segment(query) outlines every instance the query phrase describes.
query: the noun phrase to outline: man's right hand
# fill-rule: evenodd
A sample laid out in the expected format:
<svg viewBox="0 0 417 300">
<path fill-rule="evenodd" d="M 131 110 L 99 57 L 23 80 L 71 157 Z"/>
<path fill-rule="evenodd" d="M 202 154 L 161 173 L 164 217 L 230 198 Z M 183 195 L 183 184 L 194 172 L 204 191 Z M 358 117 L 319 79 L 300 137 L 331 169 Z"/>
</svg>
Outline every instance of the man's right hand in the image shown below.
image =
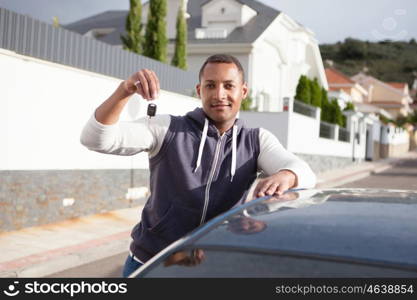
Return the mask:
<svg viewBox="0 0 417 300">
<path fill-rule="evenodd" d="M 147 69 L 143 69 L 131 75 L 127 80 L 120 83 L 118 87 L 111 96 L 98 107 L 95 112 L 96 120 L 101 123 L 107 125 L 115 124 L 119 119 L 119 117 L 124 107 L 127 103 L 129 99 L 134 93 L 138 93 L 140 95 L 146 100 L 153 100 L 158 97 L 160 89 L 159 79 L 153 71 Z"/>
<path fill-rule="evenodd" d="M 154 71 L 147 69 L 143 69 L 133 74 L 126 80 L 123 83 L 124 88 L 127 93 L 131 95 L 135 93 L 135 92 L 142 96 L 146 100 L 153 100 L 157 98 L 159 94 L 160 90 L 160 85 L 159 80 Z"/>
</svg>

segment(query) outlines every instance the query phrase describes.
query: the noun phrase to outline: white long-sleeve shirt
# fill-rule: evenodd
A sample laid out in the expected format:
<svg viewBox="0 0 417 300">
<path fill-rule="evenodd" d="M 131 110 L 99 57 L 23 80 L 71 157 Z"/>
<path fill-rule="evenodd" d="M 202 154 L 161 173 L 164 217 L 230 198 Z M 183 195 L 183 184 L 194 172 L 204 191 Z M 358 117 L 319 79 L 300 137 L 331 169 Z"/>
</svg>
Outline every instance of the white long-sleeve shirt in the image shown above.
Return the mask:
<svg viewBox="0 0 417 300">
<path fill-rule="evenodd" d="M 145 151 L 149 153 L 149 157 L 153 157 L 157 155 L 162 145 L 171 121 L 170 115 L 158 115 L 152 118 L 145 117 L 131 122 L 120 122 L 110 125 L 104 125 L 97 121 L 93 115 L 86 124 L 81 135 L 81 143 L 89 149 L 98 152 L 119 155 L 133 155 Z M 258 165 L 258 169 L 264 172 L 269 176 L 281 170 L 289 170 L 296 174 L 297 178 L 297 188 L 311 188 L 315 186 L 316 182 L 316 177 L 308 164 L 289 151 L 284 148 L 276 137 L 271 132 L 261 127 L 259 131 L 260 153 L 257 160 Z"/>
</svg>

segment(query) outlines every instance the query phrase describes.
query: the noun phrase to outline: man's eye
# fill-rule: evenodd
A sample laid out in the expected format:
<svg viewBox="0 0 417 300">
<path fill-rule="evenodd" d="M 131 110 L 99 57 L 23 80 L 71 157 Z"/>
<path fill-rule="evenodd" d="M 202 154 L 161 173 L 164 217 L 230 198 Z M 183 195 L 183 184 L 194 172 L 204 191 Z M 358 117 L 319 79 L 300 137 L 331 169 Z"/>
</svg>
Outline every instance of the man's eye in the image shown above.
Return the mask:
<svg viewBox="0 0 417 300">
<path fill-rule="evenodd" d="M 226 84 L 225 87 L 226 89 L 230 89 L 234 87 L 232 84 Z"/>
<path fill-rule="evenodd" d="M 214 84 L 207 84 L 206 87 L 209 88 L 213 88 L 214 86 Z"/>
</svg>

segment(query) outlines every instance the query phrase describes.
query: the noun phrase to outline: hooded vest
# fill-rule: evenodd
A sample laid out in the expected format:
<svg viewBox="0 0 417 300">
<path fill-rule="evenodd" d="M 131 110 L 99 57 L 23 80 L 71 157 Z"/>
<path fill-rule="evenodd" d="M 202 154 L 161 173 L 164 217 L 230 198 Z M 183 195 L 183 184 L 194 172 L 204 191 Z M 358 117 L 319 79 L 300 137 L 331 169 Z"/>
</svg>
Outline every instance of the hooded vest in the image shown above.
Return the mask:
<svg viewBox="0 0 417 300">
<path fill-rule="evenodd" d="M 151 194 L 143 209 L 141 220 L 133 229 L 131 235 L 133 240 L 130 246 L 131 252 L 144 263 L 164 248 L 173 242 L 212 218 L 228 210 L 245 198 L 250 187 L 257 175 L 257 160 L 260 152 L 259 139 L 259 129 L 245 128 L 242 120 L 236 119 L 234 126 L 221 136 L 215 126 L 206 117 L 202 109 L 198 108 L 184 116 L 171 116 L 171 121 L 160 150 L 157 155 L 151 158 L 149 162 L 150 172 L 150 188 Z"/>
</svg>

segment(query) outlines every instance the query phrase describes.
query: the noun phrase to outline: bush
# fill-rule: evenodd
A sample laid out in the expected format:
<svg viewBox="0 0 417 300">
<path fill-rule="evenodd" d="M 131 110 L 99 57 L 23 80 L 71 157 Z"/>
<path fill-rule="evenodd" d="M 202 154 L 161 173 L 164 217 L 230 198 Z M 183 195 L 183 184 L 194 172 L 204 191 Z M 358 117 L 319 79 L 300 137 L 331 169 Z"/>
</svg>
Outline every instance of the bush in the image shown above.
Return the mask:
<svg viewBox="0 0 417 300">
<path fill-rule="evenodd" d="M 335 98 L 330 101 L 327 100 L 327 98 L 324 98 L 322 103 L 321 120 L 330 123 L 336 124 L 342 127 L 346 127 L 346 120 L 338 103 L 337 99 L 335 99 Z"/>
<path fill-rule="evenodd" d="M 242 100 L 241 106 L 240 109 L 242 111 L 247 111 L 256 110 L 256 108 L 252 108 L 253 99 L 252 94 L 248 94 L 246 98 Z"/>
<path fill-rule="evenodd" d="M 346 127 L 346 119 L 342 113 L 341 107 L 339 105 L 337 99 L 333 99 L 329 101 L 327 92 L 324 88 L 319 85 L 317 78 L 313 80 L 308 79 L 305 75 L 302 75 L 299 80 L 296 91 L 296 99 L 308 104 L 321 108 L 321 120 L 330 123 L 337 124 L 342 127 Z M 352 107 L 353 105 L 351 102 L 350 104 Z"/>
<path fill-rule="evenodd" d="M 362 59 L 366 58 L 367 54 L 367 48 L 366 44 L 362 41 L 350 38 L 346 38 L 344 43 L 340 46 L 339 51 L 339 57 L 342 59 L 354 59 L 352 60 Z"/>
<path fill-rule="evenodd" d="M 326 122 L 330 122 L 329 117 L 329 103 L 327 91 L 323 88 L 322 87 L 321 96 L 322 94 L 321 103 L 321 120 Z"/>
<path fill-rule="evenodd" d="M 386 125 L 386 124 L 390 123 L 394 123 L 392 122 L 394 121 L 382 115 L 379 115 L 379 119 L 382 123 Z"/>
<path fill-rule="evenodd" d="M 352 110 L 350 111 L 355 111 L 355 107 L 353 103 L 352 102 L 348 102 L 346 105 L 346 108 L 345 106 L 344 111 L 348 111 Z"/>
<path fill-rule="evenodd" d="M 344 127 L 343 116 L 342 111 L 337 100 L 338 99 L 332 99 L 331 102 L 331 117 L 332 123 L 336 124 L 342 127 Z"/>
<path fill-rule="evenodd" d="M 310 80 L 311 101 L 312 106 L 321 107 L 321 103 L 322 93 L 321 88 L 318 82 L 317 78 L 315 78 L 314 81 L 312 81 Z"/>
<path fill-rule="evenodd" d="M 301 75 L 296 90 L 296 92 L 295 99 L 303 102 L 307 104 L 311 104 L 311 95 L 309 79 L 304 75 Z"/>
</svg>

